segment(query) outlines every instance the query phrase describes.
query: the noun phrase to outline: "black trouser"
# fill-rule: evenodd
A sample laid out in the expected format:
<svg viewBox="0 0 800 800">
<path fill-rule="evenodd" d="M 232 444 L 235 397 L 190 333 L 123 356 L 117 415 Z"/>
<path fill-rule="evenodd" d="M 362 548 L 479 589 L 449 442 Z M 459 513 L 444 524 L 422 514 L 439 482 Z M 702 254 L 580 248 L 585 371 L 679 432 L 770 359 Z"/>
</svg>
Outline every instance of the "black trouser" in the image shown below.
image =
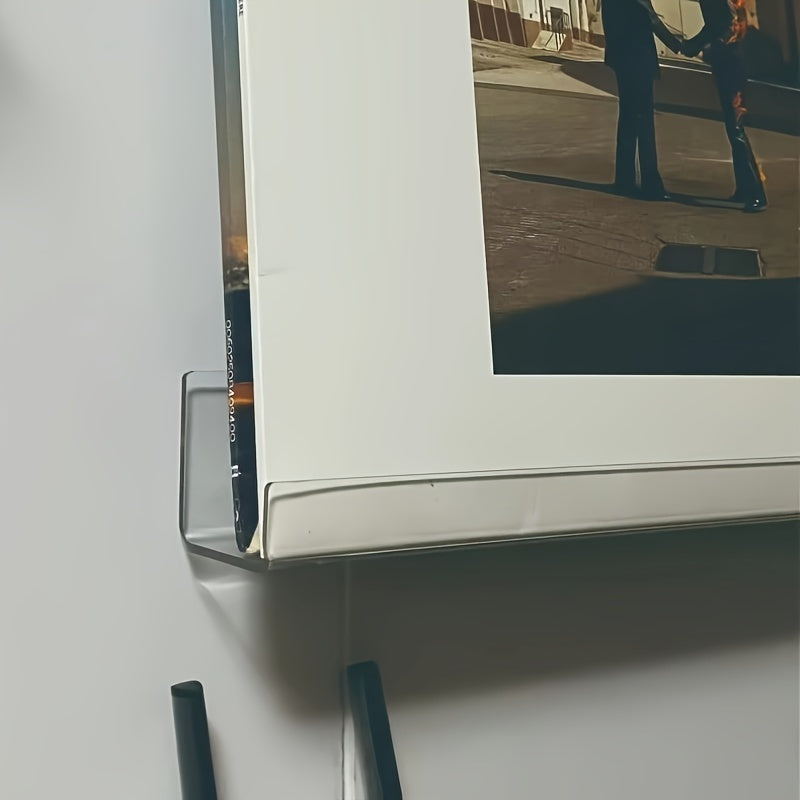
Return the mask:
<svg viewBox="0 0 800 800">
<path fill-rule="evenodd" d="M 746 82 L 737 44 L 726 45 L 720 44 L 710 48 L 708 60 L 716 83 L 726 131 L 731 149 L 736 187 L 736 197 L 746 202 L 765 197 L 761 173 L 743 124 L 743 118 L 745 111 L 743 103 L 743 91 Z"/>
<path fill-rule="evenodd" d="M 656 146 L 654 116 L 653 75 L 651 71 L 632 64 L 629 68 L 616 67 L 615 72 L 618 86 L 619 104 L 616 151 L 615 183 L 622 188 L 630 188 L 636 185 L 636 164 L 637 148 L 643 192 L 663 192 L 663 184 L 659 173 Z"/>
</svg>

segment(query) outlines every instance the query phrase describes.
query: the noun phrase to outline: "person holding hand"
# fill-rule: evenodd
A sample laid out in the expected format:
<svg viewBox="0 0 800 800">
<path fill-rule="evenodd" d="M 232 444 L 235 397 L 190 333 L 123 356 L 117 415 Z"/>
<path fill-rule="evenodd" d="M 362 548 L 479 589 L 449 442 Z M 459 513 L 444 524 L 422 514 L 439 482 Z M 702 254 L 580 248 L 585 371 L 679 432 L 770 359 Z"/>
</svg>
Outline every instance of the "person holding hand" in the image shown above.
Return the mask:
<svg viewBox="0 0 800 800">
<path fill-rule="evenodd" d="M 768 204 L 761 171 L 743 124 L 743 119 L 746 112 L 743 97 L 746 80 L 741 51 L 741 43 L 747 31 L 747 12 L 743 3 L 736 0 L 698 0 L 705 25 L 698 34 L 683 43 L 681 52 L 688 57 L 694 57 L 702 52 L 704 60 L 710 65 L 717 88 L 727 136 L 730 143 L 735 181 L 735 192 L 731 200 L 742 203 L 746 212 L 753 213 L 765 210 Z"/>
<path fill-rule="evenodd" d="M 681 41 L 669 31 L 654 10 L 650 0 L 602 0 L 602 18 L 605 37 L 605 63 L 614 70 L 618 87 L 619 113 L 617 130 L 614 189 L 618 194 L 640 196 L 650 200 L 670 200 L 659 173 L 654 120 L 654 81 L 659 73 L 659 65 L 653 33 L 674 53 L 680 52 Z M 641 179 L 641 193 L 637 192 L 636 179 L 637 150 Z"/>
</svg>

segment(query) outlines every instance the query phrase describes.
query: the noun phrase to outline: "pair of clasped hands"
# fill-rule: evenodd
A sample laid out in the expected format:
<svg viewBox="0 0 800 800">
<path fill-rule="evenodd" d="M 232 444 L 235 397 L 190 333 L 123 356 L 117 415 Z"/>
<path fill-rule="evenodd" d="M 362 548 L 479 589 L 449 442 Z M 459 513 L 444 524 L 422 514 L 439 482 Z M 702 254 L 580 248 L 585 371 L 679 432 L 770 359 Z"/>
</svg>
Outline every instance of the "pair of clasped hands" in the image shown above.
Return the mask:
<svg viewBox="0 0 800 800">
<path fill-rule="evenodd" d="M 676 35 L 677 47 L 676 52 L 686 57 L 693 58 L 699 55 L 703 49 L 703 45 L 696 41 L 697 37 L 686 39 Z"/>
</svg>

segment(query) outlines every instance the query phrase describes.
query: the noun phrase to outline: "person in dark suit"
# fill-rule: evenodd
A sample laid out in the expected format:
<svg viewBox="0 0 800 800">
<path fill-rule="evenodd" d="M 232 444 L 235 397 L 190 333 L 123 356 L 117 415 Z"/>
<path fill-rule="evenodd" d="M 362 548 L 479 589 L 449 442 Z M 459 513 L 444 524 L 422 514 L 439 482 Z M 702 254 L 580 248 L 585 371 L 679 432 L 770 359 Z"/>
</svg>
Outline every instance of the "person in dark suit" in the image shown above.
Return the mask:
<svg viewBox="0 0 800 800">
<path fill-rule="evenodd" d="M 641 196 L 654 200 L 669 199 L 659 172 L 655 137 L 653 84 L 660 71 L 654 38 L 654 34 L 673 52 L 680 52 L 681 41 L 669 31 L 655 12 L 649 0 L 603 0 L 601 11 L 605 38 L 605 61 L 615 72 L 618 88 L 619 102 L 614 189 L 620 194 L 637 195 L 636 166 L 637 148 L 641 179 Z"/>
<path fill-rule="evenodd" d="M 761 172 L 742 121 L 746 112 L 743 100 L 746 81 L 741 50 L 741 43 L 747 31 L 747 13 L 743 2 L 735 0 L 699 0 L 704 26 L 698 34 L 683 43 L 682 51 L 686 56 L 693 57 L 703 52 L 703 58 L 711 67 L 718 91 L 726 132 L 731 148 L 736 190 L 731 199 L 744 204 L 744 211 L 752 213 L 762 211 L 768 206 Z"/>
</svg>

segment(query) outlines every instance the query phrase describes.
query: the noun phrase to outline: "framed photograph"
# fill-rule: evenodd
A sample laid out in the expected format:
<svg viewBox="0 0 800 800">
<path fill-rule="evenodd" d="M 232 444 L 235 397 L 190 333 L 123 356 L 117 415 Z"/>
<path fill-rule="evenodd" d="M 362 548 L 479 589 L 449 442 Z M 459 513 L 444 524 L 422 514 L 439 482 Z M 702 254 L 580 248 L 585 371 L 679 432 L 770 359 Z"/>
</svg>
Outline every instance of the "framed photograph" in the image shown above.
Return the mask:
<svg viewBox="0 0 800 800">
<path fill-rule="evenodd" d="M 790 3 L 720 1 L 729 24 L 721 34 L 713 2 L 673 0 L 409 0 L 402 4 L 276 4 L 263 0 L 214 0 L 212 7 L 226 304 L 226 372 L 219 380 L 220 424 L 229 435 L 238 547 L 271 563 L 495 541 L 797 516 L 800 478 L 800 276 L 798 268 L 798 139 L 797 26 Z"/>
</svg>

